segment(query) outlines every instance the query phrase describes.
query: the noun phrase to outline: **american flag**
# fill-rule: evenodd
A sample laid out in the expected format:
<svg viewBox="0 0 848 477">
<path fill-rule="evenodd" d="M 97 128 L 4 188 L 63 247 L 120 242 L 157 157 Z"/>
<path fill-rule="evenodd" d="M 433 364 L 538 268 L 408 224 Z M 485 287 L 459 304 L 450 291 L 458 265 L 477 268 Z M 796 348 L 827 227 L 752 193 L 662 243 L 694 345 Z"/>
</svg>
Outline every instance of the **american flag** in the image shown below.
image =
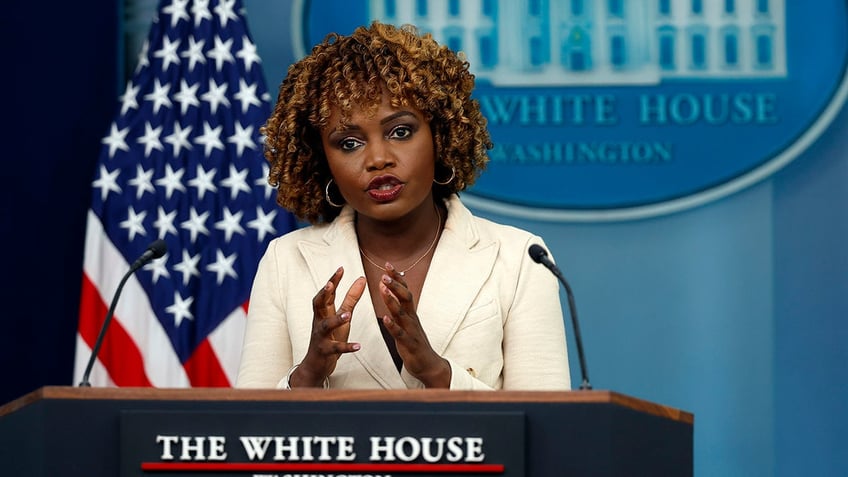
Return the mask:
<svg viewBox="0 0 848 477">
<path fill-rule="evenodd" d="M 104 138 L 93 185 L 92 202 L 87 221 L 82 287 L 74 382 L 79 382 L 118 282 L 131 264 L 157 237 L 166 240 L 169 253 L 141 268 L 125 285 L 89 381 L 96 386 L 143 386 L 166 387 L 230 386 L 235 380 L 240 357 L 248 296 L 258 262 L 270 239 L 295 227 L 293 217 L 275 205 L 272 188 L 267 185 L 268 167 L 262 156 L 262 139 L 258 130 L 270 113 L 269 99 L 257 51 L 246 26 L 240 0 L 162 0 L 141 53 L 138 66 L 119 101 L 115 120 Z"/>
</svg>

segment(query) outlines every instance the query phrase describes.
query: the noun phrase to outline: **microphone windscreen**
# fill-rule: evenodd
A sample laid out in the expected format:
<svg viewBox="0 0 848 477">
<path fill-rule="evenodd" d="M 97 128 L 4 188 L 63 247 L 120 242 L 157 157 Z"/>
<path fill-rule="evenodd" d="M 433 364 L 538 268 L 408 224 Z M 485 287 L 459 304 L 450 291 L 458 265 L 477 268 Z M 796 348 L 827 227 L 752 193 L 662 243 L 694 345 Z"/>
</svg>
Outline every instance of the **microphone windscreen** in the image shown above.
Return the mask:
<svg viewBox="0 0 848 477">
<path fill-rule="evenodd" d="M 154 259 L 162 257 L 167 251 L 167 246 L 165 240 L 159 239 L 150 244 L 148 248 L 152 253 L 153 251 L 152 257 Z"/>
<path fill-rule="evenodd" d="M 546 250 L 541 246 L 537 244 L 533 244 L 529 247 L 528 252 L 531 258 L 537 263 L 542 263 L 542 260 L 548 255 Z"/>
</svg>

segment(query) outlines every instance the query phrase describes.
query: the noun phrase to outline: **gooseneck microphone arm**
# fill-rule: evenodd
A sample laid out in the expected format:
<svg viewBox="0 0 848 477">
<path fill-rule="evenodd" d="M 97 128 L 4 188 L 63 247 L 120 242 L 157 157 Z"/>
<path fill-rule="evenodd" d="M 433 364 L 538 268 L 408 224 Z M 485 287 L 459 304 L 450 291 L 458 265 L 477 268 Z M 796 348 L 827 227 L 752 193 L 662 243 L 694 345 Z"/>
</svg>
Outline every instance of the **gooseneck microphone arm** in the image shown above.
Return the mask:
<svg viewBox="0 0 848 477">
<path fill-rule="evenodd" d="M 530 256 L 536 263 L 540 263 L 550 270 L 564 287 L 567 296 L 569 312 L 571 319 L 578 356 L 582 380 L 579 390 L 591 390 L 592 387 L 589 381 L 586 363 L 578 321 L 576 306 L 573 293 L 570 286 L 559 269 L 548 257 L 547 251 L 541 246 L 537 244 L 534 244 L 529 247 L 528 252 Z"/>
<path fill-rule="evenodd" d="M 94 363 L 110 323 L 112 319 L 117 302 L 123 287 L 130 276 L 141 267 L 154 259 L 162 257 L 167 252 L 167 247 L 165 241 L 160 239 L 153 242 L 139 258 L 132 264 L 119 283 L 111 303 L 92 350 L 80 383 L 78 387 L 91 387 L 89 379 Z"/>
</svg>

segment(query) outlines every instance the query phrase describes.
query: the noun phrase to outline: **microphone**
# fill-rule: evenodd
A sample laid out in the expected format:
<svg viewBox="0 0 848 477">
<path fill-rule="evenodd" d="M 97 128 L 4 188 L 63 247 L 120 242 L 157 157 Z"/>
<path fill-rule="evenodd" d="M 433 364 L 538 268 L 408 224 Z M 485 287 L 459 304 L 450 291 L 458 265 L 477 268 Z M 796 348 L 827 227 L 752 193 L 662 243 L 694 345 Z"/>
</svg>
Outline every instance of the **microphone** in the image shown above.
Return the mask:
<svg viewBox="0 0 848 477">
<path fill-rule="evenodd" d="M 162 257 L 167 251 L 167 246 L 165 240 L 159 239 L 150 244 L 143 254 L 132 264 L 128 273 L 132 274 L 144 265 L 153 260 Z"/>
<path fill-rule="evenodd" d="M 528 250 L 529 255 L 535 262 L 543 265 L 552 272 L 564 287 L 567 295 L 569 311 L 573 327 L 582 379 L 582 382 L 579 388 L 582 390 L 591 390 L 592 387 L 589 381 L 586 364 L 579 327 L 575 302 L 571 288 L 559 269 L 548 257 L 548 252 L 541 246 L 537 244 L 532 244 Z"/>
<path fill-rule="evenodd" d="M 162 257 L 167 252 L 167 246 L 164 240 L 158 239 L 149 245 L 143 254 L 131 265 L 129 269 L 122 278 L 113 297 L 111 304 L 100 330 L 81 380 L 78 387 L 91 387 L 89 378 L 93 365 L 103 341 L 107 329 L 113 316 L 116 305 L 124 284 L 133 273 L 152 260 Z"/>
</svg>

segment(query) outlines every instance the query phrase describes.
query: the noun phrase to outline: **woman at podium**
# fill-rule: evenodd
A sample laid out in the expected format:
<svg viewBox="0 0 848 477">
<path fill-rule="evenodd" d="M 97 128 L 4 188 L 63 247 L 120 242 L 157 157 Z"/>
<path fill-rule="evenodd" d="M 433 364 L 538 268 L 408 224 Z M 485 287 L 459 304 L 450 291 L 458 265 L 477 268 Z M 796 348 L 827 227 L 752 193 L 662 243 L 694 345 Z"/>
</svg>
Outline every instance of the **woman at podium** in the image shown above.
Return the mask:
<svg viewBox="0 0 848 477">
<path fill-rule="evenodd" d="M 492 144 L 478 102 L 470 97 L 475 83 L 465 60 L 409 26 L 399 28 L 376 22 L 347 36 L 332 34 L 288 70 L 275 107 L 262 132 L 266 136 L 265 155 L 270 164 L 269 182 L 277 188 L 277 202 L 310 225 L 273 240 L 260 262 L 251 294 L 238 387 L 385 389 L 443 388 L 469 390 L 566 390 L 571 388 L 562 313 L 556 278 L 527 255 L 528 246 L 544 242 L 527 231 L 474 216 L 457 195 L 471 185 L 485 167 Z"/>
</svg>

